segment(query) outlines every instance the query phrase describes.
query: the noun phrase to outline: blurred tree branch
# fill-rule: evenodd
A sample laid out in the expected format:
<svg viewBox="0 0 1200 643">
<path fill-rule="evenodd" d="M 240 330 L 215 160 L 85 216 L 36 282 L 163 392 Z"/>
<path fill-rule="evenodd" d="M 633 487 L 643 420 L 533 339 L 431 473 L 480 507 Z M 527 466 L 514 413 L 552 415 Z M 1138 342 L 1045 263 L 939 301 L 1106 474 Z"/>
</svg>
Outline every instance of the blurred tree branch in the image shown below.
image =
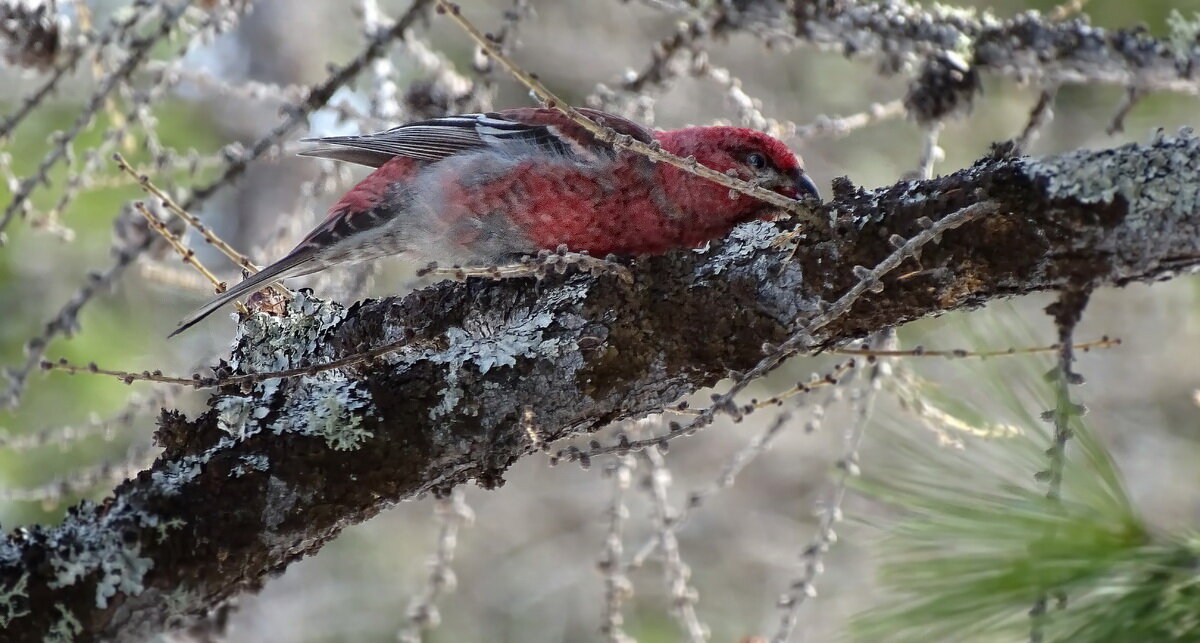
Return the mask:
<svg viewBox="0 0 1200 643">
<path fill-rule="evenodd" d="M 1071 83 L 1114 84 L 1144 91 L 1172 91 L 1200 95 L 1200 81 L 1195 70 L 1200 66 L 1200 47 L 1196 47 L 1196 26 L 1181 20 L 1167 40 L 1150 36 L 1144 27 L 1109 30 L 1091 26 L 1085 16 L 1057 21 L 1030 10 L 1002 20 L 988 13 L 942 5 L 928 6 L 901 0 L 870 2 L 859 0 L 797 0 L 793 3 L 745 2 L 744 26 L 768 38 L 784 38 L 841 52 L 848 56 L 879 56 L 884 70 L 899 71 L 916 59 L 954 54 L 976 68 L 1023 81 L 1040 81 L 1049 85 Z M 796 26 L 790 34 L 773 26 L 781 23 L 789 16 Z"/>
<path fill-rule="evenodd" d="M 910 238 L 934 221 L 986 199 L 998 205 L 998 212 L 947 232 L 840 317 L 813 332 L 814 349 L 884 330 L 915 319 L 1037 291 L 1165 279 L 1200 265 L 1200 141 L 1187 133 L 1139 145 L 1039 159 L 994 155 L 950 176 L 864 192 L 841 178 L 823 211 L 834 223 L 828 231 L 808 233 L 794 253 L 773 243 L 784 223 L 748 223 L 704 253 L 682 252 L 637 261 L 631 286 L 612 275 L 558 274 L 543 278 L 437 284 L 401 298 L 363 301 L 346 309 L 310 299 L 297 300 L 304 313 L 278 319 L 257 314 L 243 324 L 233 353 L 218 376 L 314 365 L 407 337 L 408 346 L 365 365 L 222 390 L 210 400 L 210 409 L 193 420 L 164 410 L 157 437 L 166 450 L 150 469 L 118 487 L 104 505 L 82 504 L 58 526 L 21 529 L 0 543 L 0 592 L 7 600 L 7 640 L 39 640 L 53 632 L 74 631 L 78 640 L 105 638 L 133 639 L 202 618 L 241 591 L 252 590 L 302 556 L 313 554 L 345 527 L 369 518 L 393 503 L 429 492 L 441 494 L 471 479 L 488 488 L 501 485 L 506 468 L 547 442 L 589 432 L 615 420 L 656 412 L 677 398 L 755 365 L 767 350 L 793 334 L 859 281 L 857 266 L 874 266 L 891 253 L 899 238 Z M 530 413 L 539 440 L 531 440 Z"/>
</svg>

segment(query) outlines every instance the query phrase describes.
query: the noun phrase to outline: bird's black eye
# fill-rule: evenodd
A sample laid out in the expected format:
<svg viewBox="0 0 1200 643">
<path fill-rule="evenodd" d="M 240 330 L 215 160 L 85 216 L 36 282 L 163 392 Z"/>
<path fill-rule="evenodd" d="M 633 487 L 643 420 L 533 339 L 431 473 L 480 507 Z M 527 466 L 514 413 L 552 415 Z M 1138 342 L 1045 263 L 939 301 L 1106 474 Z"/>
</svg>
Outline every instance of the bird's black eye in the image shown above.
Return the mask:
<svg viewBox="0 0 1200 643">
<path fill-rule="evenodd" d="M 746 161 L 748 165 L 755 169 L 762 169 L 766 167 L 767 161 L 763 155 L 756 153 L 752 153 L 747 156 Z"/>
</svg>

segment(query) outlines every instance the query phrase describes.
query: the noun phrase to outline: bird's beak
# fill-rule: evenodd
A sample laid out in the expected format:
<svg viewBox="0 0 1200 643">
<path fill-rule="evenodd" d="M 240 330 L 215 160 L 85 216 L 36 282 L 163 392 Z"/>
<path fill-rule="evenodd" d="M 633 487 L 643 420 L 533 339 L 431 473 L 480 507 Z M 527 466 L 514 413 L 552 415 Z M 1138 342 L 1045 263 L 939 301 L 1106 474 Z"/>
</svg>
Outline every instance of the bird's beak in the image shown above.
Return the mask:
<svg viewBox="0 0 1200 643">
<path fill-rule="evenodd" d="M 819 191 L 816 185 L 807 175 L 802 168 L 797 167 L 788 172 L 797 196 L 807 194 L 817 198 L 819 200 L 821 199 Z"/>
</svg>

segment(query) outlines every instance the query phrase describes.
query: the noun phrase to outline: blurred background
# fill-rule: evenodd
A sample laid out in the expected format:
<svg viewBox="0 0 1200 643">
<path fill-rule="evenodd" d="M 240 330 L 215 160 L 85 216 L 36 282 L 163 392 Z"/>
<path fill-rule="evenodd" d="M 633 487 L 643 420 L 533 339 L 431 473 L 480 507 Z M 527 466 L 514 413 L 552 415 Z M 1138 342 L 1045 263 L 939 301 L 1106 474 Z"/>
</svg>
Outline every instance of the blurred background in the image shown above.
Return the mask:
<svg viewBox="0 0 1200 643">
<path fill-rule="evenodd" d="M 786 413 L 791 418 L 730 485 L 708 496 L 678 531 L 678 554 L 689 569 L 696 616 L 720 642 L 776 631 L 780 598 L 804 572 L 801 554 L 819 532 L 819 507 L 830 497 L 858 393 L 853 382 L 808 394 L 734 424 L 724 421 L 674 445 L 663 463 L 598 459 L 589 470 L 530 456 L 513 467 L 502 490 L 463 490 L 475 520 L 458 527 L 452 565 L 457 587 L 436 600 L 442 623 L 424 636 L 433 641 L 567 641 L 603 639 L 605 577 L 596 567 L 603 554 L 620 470 L 631 465 L 622 538 L 626 561 L 655 536 L 656 489 L 677 512 L 691 494 L 711 487 L 733 457 Z M 21 369 L 27 345 L 98 272 L 113 264 L 114 220 L 135 221 L 126 204 L 145 196 L 108 158 L 119 151 L 163 189 L 180 196 L 217 178 L 230 145 L 255 141 L 282 120 L 281 109 L 364 47 L 364 25 L 396 18 L 409 3 L 259 0 L 251 2 L 194 2 L 176 37 L 152 47 L 149 62 L 100 104 L 93 122 L 70 144 L 72 163 L 55 165 L 0 249 L 0 365 Z M 670 11 L 682 2 L 595 0 L 463 1 L 463 10 L 485 30 L 501 31 L 513 56 L 571 102 L 619 109 L 657 127 L 773 119 L 823 190 L 839 175 L 867 188 L 891 184 L 917 169 L 925 131 L 898 109 L 911 75 L 880 73 L 875 62 L 807 48 L 767 47 L 754 35 L 734 32 L 698 45 L 708 64 L 681 55 L 676 76 L 629 96 L 616 90 L 651 62 L 654 44 L 672 37 L 687 14 Z M 1196 525 L 1198 500 L 1200 281 L 1186 278 L 1097 292 L 1076 334 L 1081 341 L 1120 336 L 1123 345 L 1082 355 L 1077 369 L 1088 381 L 1072 393 L 1089 408 L 1088 423 L 1112 452 L 1138 510 L 1149 524 L 1168 531 Z M 430 19 L 383 62 L 375 64 L 284 138 L 282 151 L 254 163 L 234 186 L 224 188 L 194 213 L 261 265 L 281 256 L 364 171 L 291 156 L 299 137 L 369 130 L 444 112 L 528 105 L 531 98 L 499 70 L 482 74 L 471 42 L 447 20 Z M 122 477 L 153 459 L 150 437 L 159 406 L 201 411 L 205 393 L 37 371 L 0 383 L 18 403 L 0 410 L 0 525 L 53 524 L 80 497 L 101 499 Z M 229 641 L 385 641 L 405 628 L 409 606 L 428 591 L 429 564 L 446 523 L 430 498 L 408 502 L 344 533 L 316 557 L 294 565 L 257 595 L 241 597 L 225 632 Z M 74 337 L 53 339 L 46 357 L 133 371 L 194 372 L 224 354 L 235 328 L 225 313 L 172 342 L 164 336 L 212 290 L 172 255 L 142 256 L 82 310 Z M 799 609 L 794 640 L 823 641 L 849 637 L 848 620 L 880 600 L 875 562 L 891 513 L 870 499 L 850 492 L 816 591 Z M 1028 149 L 1034 156 L 1148 140 L 1155 129 L 1200 125 L 1197 97 L 1153 93 L 1132 106 L 1121 132 L 1106 132 L 1126 93 L 1119 86 L 1063 86 L 1050 123 Z M 922 396 L 973 425 L 1017 423 L 1043 409 L 1020 408 L 997 392 L 1051 368 L 1050 355 L 975 360 L 900 359 L 898 366 Z M 1043 309 L 1053 298 L 1039 295 L 911 324 L 899 330 L 899 346 L 980 350 L 1050 345 L 1057 337 Z M 70 128 L 100 81 L 128 52 L 111 46 L 88 58 L 2 144 L 0 206 L 12 203 L 17 181 L 32 175 L 55 144 L 51 133 Z M 945 122 L 935 174 L 959 170 L 1023 129 L 1042 88 L 988 75 L 971 112 Z M 858 466 L 867 471 L 895 456 L 885 433 L 949 451 L 992 447 L 900 408 L 899 395 L 885 385 L 862 440 Z M 683 640 L 666 574 L 681 567 L 656 554 L 627 575 L 634 592 L 622 605 L 625 633 L 643 642 Z M 401 293 L 421 285 L 410 264 L 388 263 L 301 282 L 338 301 Z M 1146 24 L 1152 34 L 1166 34 L 1169 10 L 1200 11 L 1195 0 L 1091 0 L 1082 11 L 1102 28 Z M 156 3 L 58 1 L 53 19 L 66 35 L 154 10 Z M 0 65 L 0 114 L 13 114 L 47 73 L 11 54 Z M 836 355 L 795 359 L 746 396 L 767 398 L 844 360 Z M 1054 10 L 1057 1 L 956 0 L 957 6 L 988 8 L 1001 19 L 1029 9 Z M 184 238 L 222 278 L 236 279 L 235 268 L 190 234 Z M 840 131 L 823 118 L 869 114 L 864 126 Z M 117 247 L 133 233 L 118 226 Z"/>
</svg>

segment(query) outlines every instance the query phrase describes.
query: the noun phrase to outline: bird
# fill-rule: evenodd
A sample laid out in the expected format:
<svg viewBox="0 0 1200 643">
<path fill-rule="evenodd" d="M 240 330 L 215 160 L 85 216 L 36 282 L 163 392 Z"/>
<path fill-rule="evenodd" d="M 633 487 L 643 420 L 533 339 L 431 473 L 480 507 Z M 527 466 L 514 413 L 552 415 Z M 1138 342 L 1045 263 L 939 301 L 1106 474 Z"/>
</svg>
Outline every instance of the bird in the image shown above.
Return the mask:
<svg viewBox="0 0 1200 643">
<path fill-rule="evenodd" d="M 694 248 L 727 234 L 736 225 L 776 214 L 772 205 L 632 151 L 613 149 L 557 108 L 525 107 L 420 120 L 372 134 L 302 139 L 313 145 L 299 154 L 376 168 L 332 206 L 328 215 L 285 256 L 233 286 L 184 318 L 171 336 L 178 335 L 233 300 L 275 282 L 343 264 L 397 255 L 415 260 L 470 267 L 502 265 L 543 250 L 565 249 L 597 257 L 657 255 L 676 248 Z M 797 156 L 785 143 L 767 134 L 736 126 L 699 126 L 654 131 L 624 117 L 582 107 L 576 111 L 619 134 L 651 145 L 791 198 L 821 196 Z"/>
</svg>

